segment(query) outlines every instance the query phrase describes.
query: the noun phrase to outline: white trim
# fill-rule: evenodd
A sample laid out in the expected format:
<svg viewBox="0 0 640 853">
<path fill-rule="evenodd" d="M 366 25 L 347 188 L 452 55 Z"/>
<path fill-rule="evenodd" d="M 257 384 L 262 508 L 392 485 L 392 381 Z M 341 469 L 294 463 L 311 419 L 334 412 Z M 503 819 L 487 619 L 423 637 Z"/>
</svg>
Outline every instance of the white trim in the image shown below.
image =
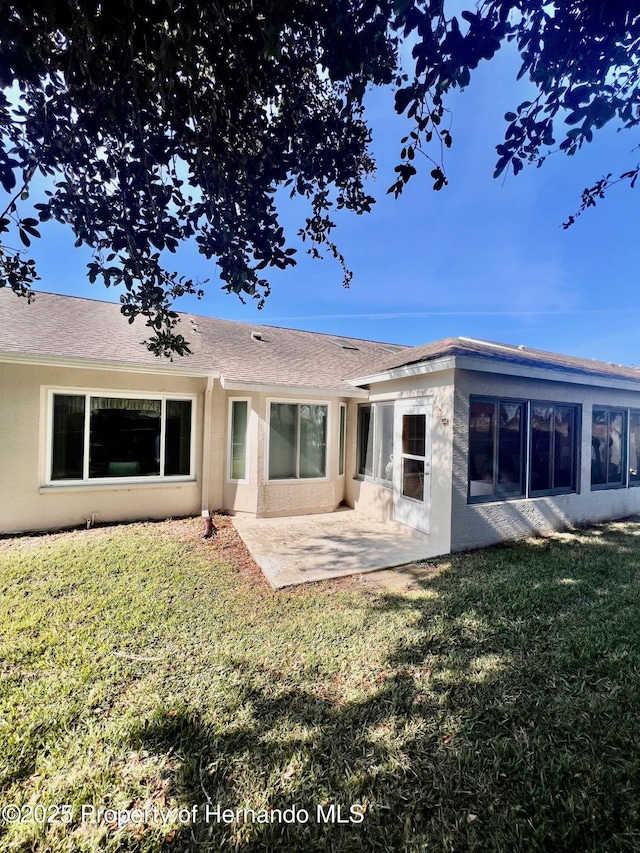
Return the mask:
<svg viewBox="0 0 640 853">
<path fill-rule="evenodd" d="M 252 410 L 250 397 L 228 397 L 227 435 L 227 461 L 225 468 L 226 483 L 246 484 L 250 483 L 250 429 Z M 237 402 L 246 402 L 247 406 L 246 431 L 245 438 L 245 477 L 240 479 L 232 477 L 233 454 L 233 404 Z"/>
<path fill-rule="evenodd" d="M 573 369 L 561 366 L 529 365 L 515 364 L 474 355 L 456 355 L 402 366 L 372 375 L 346 380 L 350 384 L 357 385 L 372 384 L 428 374 L 455 368 L 480 372 L 513 376 L 528 379 L 535 379 L 581 385 L 600 386 L 611 389 L 638 391 L 640 387 L 640 370 L 638 374 L 638 380 L 612 375 L 587 372 L 587 368 L 577 368 Z M 522 351 L 516 350 L 514 352 L 522 355 Z M 595 372 L 598 362 L 594 362 Z"/>
<path fill-rule="evenodd" d="M 329 473 L 332 446 L 331 437 L 331 415 L 332 411 L 331 401 L 327 400 L 306 399 L 266 398 L 265 450 L 265 475 L 264 480 L 266 484 L 292 484 L 320 482 L 327 482 L 331 480 Z M 273 479 L 269 478 L 270 463 L 269 454 L 270 456 L 271 404 L 281 404 L 301 406 L 306 405 L 325 406 L 327 410 L 326 417 L 326 438 L 325 473 L 324 477 L 313 477 L 277 478 Z M 299 440 L 300 418 L 297 417 L 297 445 L 296 470 L 299 475 L 300 459 L 300 444 Z"/>
<path fill-rule="evenodd" d="M 130 364 L 114 361 L 104 361 L 86 358 L 68 358 L 52 356 L 0 353 L 0 362 L 48 367 L 65 367 L 128 373 L 137 373 L 177 377 L 183 376 L 190 377 L 211 377 L 215 379 L 220 379 L 220 372 L 209 370 L 205 368 L 175 368 L 172 362 L 163 363 L 158 359 L 159 365 Z"/>
<path fill-rule="evenodd" d="M 443 371 L 456 368 L 456 356 L 449 356 L 402 366 L 375 374 L 346 380 L 350 384 L 356 386 L 367 384 L 371 384 Z"/>
<path fill-rule="evenodd" d="M 45 469 L 41 471 L 40 488 L 81 487 L 102 485 L 112 487 L 118 486 L 190 482 L 196 481 L 196 438 L 198 413 L 197 402 L 197 395 L 168 392 L 160 393 L 66 386 L 62 387 L 50 386 L 41 386 L 41 401 L 45 406 L 45 452 L 44 457 Z M 147 476 L 89 478 L 90 434 L 90 397 L 104 397 L 120 399 L 133 399 L 161 401 L 160 474 Z M 74 480 L 52 480 L 51 475 L 53 439 L 53 399 L 55 395 L 66 396 L 82 396 L 85 400 L 83 478 Z M 164 448 L 166 400 L 187 401 L 191 403 L 190 470 L 188 475 L 163 475 L 165 460 Z"/>
<path fill-rule="evenodd" d="M 382 400 L 370 401 L 358 405 L 356 412 L 356 465 L 355 480 L 371 483 L 384 488 L 391 489 L 393 485 L 393 479 L 379 478 L 375 476 L 376 456 L 380 449 L 380 416 L 376 415 L 376 410 L 386 406 L 395 414 L 395 398 Z M 372 474 L 360 473 L 359 468 L 360 435 L 359 428 L 360 412 L 361 406 L 370 406 L 370 418 L 373 418 L 372 445 Z M 394 438 L 394 415 L 392 421 L 392 445 L 391 454 L 394 454 L 393 444 Z"/>
</svg>

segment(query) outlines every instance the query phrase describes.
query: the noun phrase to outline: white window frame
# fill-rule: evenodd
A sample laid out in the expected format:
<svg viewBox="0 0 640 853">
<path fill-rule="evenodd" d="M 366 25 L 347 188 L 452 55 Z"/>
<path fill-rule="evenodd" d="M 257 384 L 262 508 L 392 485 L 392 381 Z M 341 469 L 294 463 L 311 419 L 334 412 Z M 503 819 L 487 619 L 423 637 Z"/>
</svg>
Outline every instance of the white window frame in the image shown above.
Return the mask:
<svg viewBox="0 0 640 853">
<path fill-rule="evenodd" d="M 384 406 L 391 407 L 395 417 L 395 400 L 384 400 L 376 401 L 368 401 L 358 405 L 356 415 L 356 466 L 355 479 L 364 482 L 372 483 L 389 489 L 393 489 L 393 479 L 376 478 L 374 474 L 364 474 L 359 472 L 360 450 L 360 435 L 359 428 L 361 408 L 369 407 L 373 422 L 372 445 L 372 459 L 373 469 L 375 472 L 375 457 L 379 439 L 379 418 L 376 414 L 376 410 Z"/>
<path fill-rule="evenodd" d="M 347 444 L 346 440 L 347 436 L 347 407 L 345 403 L 339 403 L 338 418 L 338 478 L 342 480 L 345 476 L 346 468 L 346 456 Z M 344 441 L 343 439 L 341 420 L 343 411 L 344 413 Z M 342 442 L 342 454 L 340 448 L 341 440 Z M 340 471 L 340 467 L 342 467 L 342 472 Z"/>
<path fill-rule="evenodd" d="M 250 443 L 252 410 L 250 397 L 229 397 L 228 416 L 227 463 L 226 471 L 227 475 L 226 480 L 227 483 L 233 483 L 248 484 L 250 481 Z M 241 479 L 232 477 L 233 455 L 233 404 L 239 402 L 247 402 L 247 420 L 245 442 L 245 477 Z"/>
<path fill-rule="evenodd" d="M 132 484 L 146 485 L 161 483 L 194 481 L 196 477 L 196 452 L 197 396 L 192 394 L 144 392 L 107 389 L 64 387 L 48 387 L 46 391 L 46 429 L 43 483 L 50 487 L 110 485 L 114 486 Z M 113 399 L 135 399 L 161 402 L 160 463 L 160 471 L 164 470 L 165 456 L 166 403 L 169 400 L 190 401 L 191 405 L 190 470 L 188 475 L 165 475 L 161 473 L 156 476 L 109 477 L 89 478 L 90 428 L 90 397 L 105 397 Z M 84 432 L 83 477 L 79 479 L 52 479 L 54 395 L 70 396 L 81 396 L 85 397 Z"/>
<path fill-rule="evenodd" d="M 330 468 L 332 444 L 331 439 L 331 421 L 332 409 L 331 402 L 327 400 L 299 399 L 273 398 L 267 398 L 266 403 L 265 455 L 265 483 L 274 484 L 317 483 L 327 482 L 331 479 L 329 473 Z M 325 406 L 327 410 L 326 421 L 326 443 L 325 476 L 308 478 L 301 477 L 289 478 L 277 478 L 273 479 L 269 478 L 270 464 L 270 438 L 271 410 L 272 404 L 281 404 L 301 406 L 307 405 L 314 406 Z M 300 461 L 300 444 L 299 440 L 300 422 L 298 417 L 298 429 L 297 440 L 298 454 L 296 460 L 296 469 L 299 473 Z"/>
</svg>

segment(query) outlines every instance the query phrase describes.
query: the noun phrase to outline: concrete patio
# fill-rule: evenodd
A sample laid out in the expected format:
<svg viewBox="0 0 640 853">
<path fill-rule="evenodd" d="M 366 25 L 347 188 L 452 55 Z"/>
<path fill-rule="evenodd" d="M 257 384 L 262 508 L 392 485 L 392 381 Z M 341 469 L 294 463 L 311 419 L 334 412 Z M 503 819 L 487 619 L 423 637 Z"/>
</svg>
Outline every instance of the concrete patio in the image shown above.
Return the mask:
<svg viewBox="0 0 640 853">
<path fill-rule="evenodd" d="M 375 521 L 351 509 L 345 508 L 332 513 L 267 519 L 235 517 L 233 523 L 251 554 L 274 589 L 310 582 L 333 579 L 356 574 L 367 573 L 407 564 L 430 556 L 430 537 L 399 523 Z"/>
</svg>

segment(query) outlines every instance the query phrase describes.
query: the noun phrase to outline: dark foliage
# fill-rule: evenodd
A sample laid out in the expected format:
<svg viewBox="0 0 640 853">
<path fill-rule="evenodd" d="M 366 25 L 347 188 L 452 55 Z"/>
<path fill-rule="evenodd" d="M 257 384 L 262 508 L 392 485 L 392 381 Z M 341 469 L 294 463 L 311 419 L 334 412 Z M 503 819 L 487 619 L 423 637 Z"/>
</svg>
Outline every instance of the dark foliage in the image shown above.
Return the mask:
<svg viewBox="0 0 640 853">
<path fill-rule="evenodd" d="M 628 129 L 639 123 L 638 54 L 640 4 L 581 0 L 495 0 L 448 18 L 444 1 L 266 0 L 197 3 L 190 0 L 126 0 L 112 5 L 89 0 L 0 0 L 0 181 L 7 197 L 0 216 L 0 283 L 27 297 L 37 276 L 35 265 L 24 253 L 44 222 L 54 219 L 71 226 L 77 245 L 87 244 L 93 250 L 88 279 L 123 286 L 122 311 L 131 321 L 141 313 L 152 330 L 147 346 L 158 354 L 188 353 L 188 343 L 175 332 L 174 297 L 200 291 L 200 284 L 166 270 L 164 251 L 174 252 L 182 241 L 193 239 L 204 256 L 216 259 L 225 290 L 263 302 L 270 292 L 265 269 L 293 266 L 295 249 L 287 245 L 273 198 L 278 187 L 309 200 L 310 211 L 298 234 L 314 258 L 329 253 L 342 264 L 346 286 L 351 275 L 334 240 L 332 211 L 343 208 L 362 215 L 374 202 L 364 183 L 374 170 L 362 101 L 367 85 L 395 85 L 397 111 L 414 119 L 414 130 L 404 139 L 392 191 L 397 197 L 416 171 L 416 154 L 428 157 L 435 190 L 446 186 L 443 153 L 453 142 L 447 125 L 446 95 L 453 87 L 465 88 L 479 62 L 491 59 L 506 40 L 516 41 L 522 60 L 520 74 L 533 80 L 539 95 L 508 112 L 505 139 L 497 148 L 496 177 L 509 167 L 517 174 L 529 162 L 541 163 L 552 148 L 572 155 L 612 118 Z M 581 209 L 592 206 L 612 182 L 610 175 L 585 192 Z M 404 39 L 412 42 L 414 67 L 401 69 L 397 44 Z M 47 181 L 46 200 L 31 206 L 28 195 L 35 178 Z M 639 169 L 631 167 L 619 177 L 635 182 Z"/>
</svg>

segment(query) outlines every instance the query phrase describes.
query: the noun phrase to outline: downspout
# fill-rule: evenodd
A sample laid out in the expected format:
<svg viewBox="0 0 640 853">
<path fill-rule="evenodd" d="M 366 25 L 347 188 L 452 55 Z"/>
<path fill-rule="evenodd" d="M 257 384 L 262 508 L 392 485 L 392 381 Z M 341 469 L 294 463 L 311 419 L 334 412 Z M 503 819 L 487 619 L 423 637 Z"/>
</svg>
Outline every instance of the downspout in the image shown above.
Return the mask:
<svg viewBox="0 0 640 853">
<path fill-rule="evenodd" d="M 203 420 L 203 439 L 201 485 L 201 513 L 203 520 L 203 538 L 208 538 L 213 535 L 214 530 L 213 521 L 211 517 L 209 505 L 210 461 L 211 426 L 211 402 L 214 379 L 213 375 L 208 375 L 205 394 Z"/>
</svg>

